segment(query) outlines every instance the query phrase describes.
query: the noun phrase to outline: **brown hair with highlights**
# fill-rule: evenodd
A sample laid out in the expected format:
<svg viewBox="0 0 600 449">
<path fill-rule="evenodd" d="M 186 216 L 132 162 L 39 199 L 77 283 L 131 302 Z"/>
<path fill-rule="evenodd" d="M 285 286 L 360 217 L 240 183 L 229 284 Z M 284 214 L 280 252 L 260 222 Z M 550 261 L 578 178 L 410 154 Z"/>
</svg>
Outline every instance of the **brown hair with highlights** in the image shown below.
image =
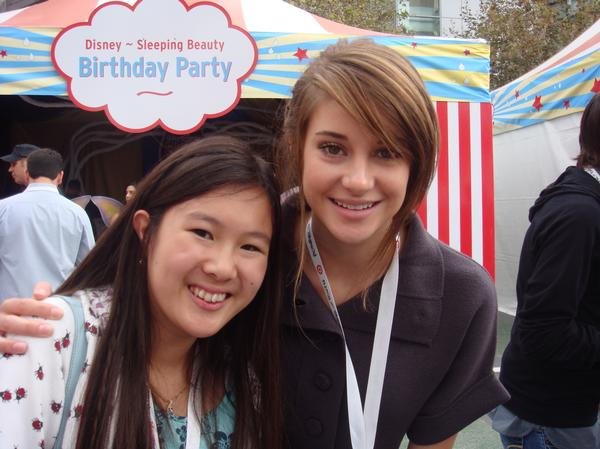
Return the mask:
<svg viewBox="0 0 600 449">
<path fill-rule="evenodd" d="M 380 247 L 373 263 L 392 255 L 395 241 L 395 236 L 423 199 L 434 175 L 437 161 L 438 145 L 438 127 L 436 114 L 431 100 L 418 73 L 410 63 L 395 50 L 375 43 L 369 39 L 346 40 L 342 39 L 322 52 L 309 66 L 294 87 L 292 99 L 286 104 L 282 136 L 280 142 L 278 166 L 283 170 L 282 176 L 285 188 L 300 186 L 300 223 L 305 223 L 308 207 L 302 195 L 303 150 L 309 120 L 318 103 L 325 98 L 333 99 L 348 112 L 350 116 L 384 143 L 389 150 L 410 162 L 410 172 L 405 199 Z M 300 266 L 304 264 L 305 250 L 304 239 L 298 235 Z M 297 229 L 299 235 L 304 230 Z"/>
</svg>

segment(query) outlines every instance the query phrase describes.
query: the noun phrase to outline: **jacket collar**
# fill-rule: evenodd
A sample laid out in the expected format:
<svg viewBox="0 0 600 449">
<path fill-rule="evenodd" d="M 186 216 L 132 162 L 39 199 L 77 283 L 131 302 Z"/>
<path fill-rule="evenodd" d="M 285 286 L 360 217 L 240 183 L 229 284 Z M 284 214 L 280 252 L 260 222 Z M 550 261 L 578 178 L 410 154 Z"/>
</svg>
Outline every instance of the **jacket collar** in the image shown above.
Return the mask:
<svg viewBox="0 0 600 449">
<path fill-rule="evenodd" d="M 438 241 L 427 233 L 418 217 L 414 215 L 409 221 L 404 245 L 399 256 L 399 285 L 397 294 L 392 335 L 397 337 L 427 344 L 431 342 L 436 333 L 441 313 L 441 300 L 444 288 L 444 272 L 442 255 Z M 339 327 L 329 308 L 322 300 L 304 275 L 295 301 L 296 319 L 291 294 L 293 283 L 286 291 L 282 320 L 284 325 L 297 328 L 326 331 L 341 334 Z M 338 310 L 346 328 L 373 332 L 376 320 L 376 313 L 363 313 L 361 297 L 356 297 L 340 306 Z M 369 304 L 377 306 L 379 301 L 382 279 L 373 285 L 369 294 Z M 412 337 L 408 336 L 405 326 L 409 326 Z"/>
</svg>

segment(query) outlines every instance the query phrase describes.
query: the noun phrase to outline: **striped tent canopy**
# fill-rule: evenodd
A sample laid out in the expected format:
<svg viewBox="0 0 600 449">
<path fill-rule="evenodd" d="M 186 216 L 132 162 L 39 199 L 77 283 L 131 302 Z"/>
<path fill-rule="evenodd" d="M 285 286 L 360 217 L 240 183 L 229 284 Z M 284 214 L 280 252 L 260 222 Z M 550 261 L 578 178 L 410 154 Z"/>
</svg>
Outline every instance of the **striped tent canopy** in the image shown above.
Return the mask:
<svg viewBox="0 0 600 449">
<path fill-rule="evenodd" d="M 492 100 L 494 107 L 494 135 L 543 122 L 582 111 L 595 92 L 600 92 L 600 19 L 569 45 L 544 63 L 512 82 L 492 92 Z"/>
<path fill-rule="evenodd" d="M 433 100 L 440 120 L 440 156 L 437 176 L 419 212 L 430 233 L 478 261 L 494 275 L 494 231 L 491 108 L 489 92 L 489 45 L 481 40 L 474 40 L 385 35 L 342 25 L 316 16 L 279 0 L 212 0 L 228 11 L 234 24 L 245 28 L 257 42 L 258 62 L 253 73 L 242 85 L 242 98 L 285 98 L 290 96 L 292 87 L 312 58 L 327 46 L 342 37 L 353 38 L 367 35 L 377 42 L 395 49 L 410 60 L 420 73 Z M 0 14 L 0 95 L 66 95 L 66 84 L 55 71 L 50 58 L 51 42 L 61 29 L 73 23 L 87 21 L 90 13 L 104 0 L 48 0 L 23 10 Z M 197 0 L 185 0 L 186 4 L 193 5 Z M 134 0 L 125 0 L 132 5 Z"/>
<path fill-rule="evenodd" d="M 224 7 L 230 15 L 233 23 L 249 31 L 257 43 L 259 55 L 257 66 L 251 76 L 243 83 L 242 98 L 284 98 L 290 95 L 292 87 L 310 60 L 327 46 L 341 37 L 370 36 L 376 41 L 397 50 L 409 59 L 418 69 L 434 99 L 460 101 L 488 101 L 489 48 L 483 41 L 391 36 L 352 27 L 330 21 L 304 11 L 280 0 L 217 0 L 213 2 Z M 55 71 L 50 58 L 50 48 L 54 38 L 62 28 L 77 22 L 85 22 L 95 7 L 107 2 L 102 0 L 48 0 L 21 10 L 0 14 L 0 95 L 66 95 L 66 84 Z M 187 5 L 193 5 L 200 0 L 186 0 Z M 134 4 L 135 0 L 126 0 L 125 3 Z"/>
</svg>

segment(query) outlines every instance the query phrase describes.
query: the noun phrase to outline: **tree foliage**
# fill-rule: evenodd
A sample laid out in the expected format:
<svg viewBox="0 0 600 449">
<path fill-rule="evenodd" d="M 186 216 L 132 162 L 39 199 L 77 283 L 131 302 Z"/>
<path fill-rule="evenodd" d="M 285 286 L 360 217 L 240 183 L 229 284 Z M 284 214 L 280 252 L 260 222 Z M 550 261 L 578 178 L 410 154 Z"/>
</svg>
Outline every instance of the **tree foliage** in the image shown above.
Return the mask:
<svg viewBox="0 0 600 449">
<path fill-rule="evenodd" d="M 399 22 L 403 15 L 396 12 L 395 1 L 390 0 L 286 0 L 291 4 L 317 15 L 340 23 L 360 28 L 382 32 L 391 33 L 401 33 L 405 31 L 403 27 Z"/>
<path fill-rule="evenodd" d="M 563 0 L 557 0 L 552 3 L 545 0 L 482 0 L 480 12 L 475 13 L 465 7 L 461 15 L 465 23 L 465 31 L 458 34 L 462 37 L 485 38 L 491 45 L 491 90 L 512 81 L 543 62 L 567 45 L 600 17 L 600 0 L 580 0 L 576 3 Z"/>
</svg>

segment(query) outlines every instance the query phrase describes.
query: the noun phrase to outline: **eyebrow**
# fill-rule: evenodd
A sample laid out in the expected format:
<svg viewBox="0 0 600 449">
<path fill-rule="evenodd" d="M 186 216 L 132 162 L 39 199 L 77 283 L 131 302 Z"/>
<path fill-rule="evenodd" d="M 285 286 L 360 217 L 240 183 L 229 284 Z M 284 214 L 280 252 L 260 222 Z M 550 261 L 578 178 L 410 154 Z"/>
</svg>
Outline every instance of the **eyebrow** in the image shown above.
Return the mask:
<svg viewBox="0 0 600 449">
<path fill-rule="evenodd" d="M 348 138 L 346 135 L 332 131 L 324 130 L 315 133 L 315 135 L 324 136 L 335 138 L 343 140 L 348 140 Z"/>
<path fill-rule="evenodd" d="M 209 215 L 205 214 L 201 212 L 192 212 L 187 215 L 190 218 L 205 221 L 215 226 L 219 227 L 223 227 L 224 225 L 221 221 Z M 258 231 L 251 231 L 243 234 L 246 236 L 256 238 L 265 241 L 266 245 L 270 245 L 271 239 L 268 235 L 262 232 Z"/>
<path fill-rule="evenodd" d="M 340 140 L 349 141 L 349 139 L 346 135 L 332 131 L 324 130 L 315 133 L 315 135 L 320 136 L 324 136 L 338 139 Z M 378 141 L 376 145 L 385 146 L 384 142 Z"/>
</svg>

